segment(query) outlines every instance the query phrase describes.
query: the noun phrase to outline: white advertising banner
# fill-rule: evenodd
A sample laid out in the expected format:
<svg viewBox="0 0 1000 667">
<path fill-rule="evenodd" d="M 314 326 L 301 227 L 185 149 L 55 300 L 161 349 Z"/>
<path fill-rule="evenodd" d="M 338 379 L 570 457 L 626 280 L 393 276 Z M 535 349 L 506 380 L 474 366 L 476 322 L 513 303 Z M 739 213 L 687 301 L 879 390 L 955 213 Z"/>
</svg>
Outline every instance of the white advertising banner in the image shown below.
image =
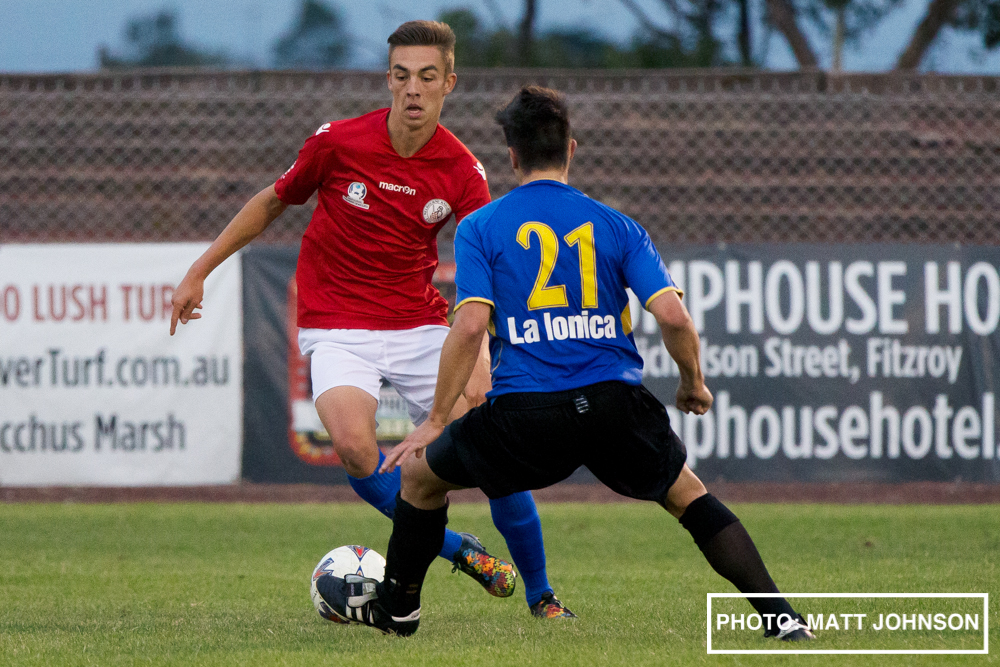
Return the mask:
<svg viewBox="0 0 1000 667">
<path fill-rule="evenodd" d="M 208 244 L 178 244 L 72 244 L 0 245 L 0 486 L 86 485 L 107 486 L 192 485 L 230 483 L 239 478 L 242 436 L 242 338 L 241 263 L 234 257 L 213 272 L 206 284 L 204 317 L 179 328 L 176 336 L 169 336 L 170 302 L 175 285 Z"/>
</svg>

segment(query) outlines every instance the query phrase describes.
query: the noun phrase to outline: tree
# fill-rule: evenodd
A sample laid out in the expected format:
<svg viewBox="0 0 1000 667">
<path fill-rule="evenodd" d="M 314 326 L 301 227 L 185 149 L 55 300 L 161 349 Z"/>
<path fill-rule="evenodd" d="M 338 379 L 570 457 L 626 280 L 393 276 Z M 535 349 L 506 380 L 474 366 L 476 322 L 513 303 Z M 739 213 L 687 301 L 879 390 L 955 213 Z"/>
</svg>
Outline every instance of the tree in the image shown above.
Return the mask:
<svg viewBox="0 0 1000 667">
<path fill-rule="evenodd" d="M 791 0 L 766 0 L 767 17 L 770 22 L 786 39 L 800 67 L 806 69 L 818 67 L 818 59 L 812 47 L 798 23 L 797 10 Z"/>
<path fill-rule="evenodd" d="M 343 65 L 349 58 L 351 47 L 350 38 L 345 32 L 342 18 L 335 7 L 330 7 L 318 0 L 302 0 L 298 17 L 295 23 L 287 33 L 277 40 L 274 46 L 274 65 L 278 68 L 326 69 Z"/>
<path fill-rule="evenodd" d="M 832 70 L 839 70 L 845 45 L 858 46 L 869 32 L 881 23 L 907 0 L 763 0 L 764 14 L 757 22 L 775 29 L 786 41 L 801 69 L 812 69 L 820 67 L 816 39 L 829 39 L 833 55 Z M 634 0 L 617 0 L 636 17 L 645 34 L 662 38 L 671 36 L 682 41 L 686 50 L 691 51 L 692 38 L 706 46 L 718 35 L 733 34 L 733 42 L 741 63 L 746 67 L 754 63 L 750 26 L 755 24 L 750 14 L 753 4 L 748 0 L 660 0 L 672 24 L 670 29 L 662 27 Z M 1000 0 L 929 0 L 925 15 L 913 32 L 906 47 L 899 55 L 895 67 L 900 70 L 916 69 L 944 28 L 980 34 L 984 49 L 1000 47 Z M 700 62 L 704 61 L 707 53 L 714 53 L 711 64 L 721 64 L 729 39 L 714 50 L 702 48 Z"/>
<path fill-rule="evenodd" d="M 917 68 L 924 56 L 942 29 L 947 26 L 963 31 L 980 33 L 984 49 L 993 49 L 1000 45 L 1000 0 L 932 0 L 924 17 L 915 30 L 907 46 L 898 59 L 896 67 L 904 70 Z"/>
<path fill-rule="evenodd" d="M 105 44 L 98 48 L 98 59 L 100 68 L 158 67 L 165 66 L 182 66 L 186 67 L 215 66 L 225 64 L 229 61 L 223 54 L 207 52 L 185 43 L 180 35 L 178 15 L 172 10 L 165 9 L 153 14 L 129 19 L 123 32 L 126 44 L 127 55 L 113 55 Z"/>
<path fill-rule="evenodd" d="M 439 18 L 450 25 L 456 34 L 456 62 L 461 66 L 495 67 L 500 66 L 518 66 L 580 68 L 695 67 L 725 63 L 718 40 L 694 37 L 686 41 L 671 32 L 659 30 L 644 30 L 626 46 L 616 44 L 598 33 L 586 29 L 554 30 L 535 35 L 533 29 L 525 31 L 525 12 L 516 34 L 502 22 L 495 30 L 487 30 L 473 11 L 466 9 L 444 12 Z M 700 24 L 704 34 L 712 20 L 707 18 Z M 707 0 L 705 6 L 714 6 L 717 0 Z M 525 38 L 525 33 L 531 34 L 530 41 Z M 523 49 L 525 43 L 530 43 L 528 50 Z"/>
<path fill-rule="evenodd" d="M 834 58 L 833 69 L 839 71 L 844 44 L 858 45 L 865 34 L 874 28 L 890 13 L 902 4 L 903 0 L 804 0 L 798 7 L 790 0 L 767 0 L 768 18 L 788 42 L 800 66 L 804 68 L 818 67 L 818 59 L 799 21 L 808 21 L 820 35 L 832 41 Z"/>
<path fill-rule="evenodd" d="M 802 68 L 816 67 L 818 63 L 814 50 L 801 25 L 801 21 L 809 21 L 821 34 L 834 36 L 834 64 L 836 69 L 839 51 L 844 42 L 858 44 L 864 33 L 878 25 L 892 10 L 901 5 L 903 0 L 801 0 L 795 5 L 792 0 L 766 0 L 768 19 L 785 38 Z M 943 29 L 949 27 L 961 31 L 980 33 L 985 49 L 992 49 L 1000 45 L 1000 0 L 930 0 L 924 16 L 917 26 L 895 64 L 897 70 L 915 70 Z"/>
<path fill-rule="evenodd" d="M 533 56 L 534 38 L 534 27 L 536 16 L 536 0 L 525 0 L 523 16 L 520 25 L 518 37 L 518 53 L 521 66 L 531 66 L 534 60 Z"/>
<path fill-rule="evenodd" d="M 678 64 L 665 66 L 700 67 L 732 64 L 725 54 L 724 45 L 716 34 L 721 21 L 726 18 L 727 8 L 724 0 L 662 0 L 665 11 L 672 21 L 672 27 L 665 27 L 653 20 L 635 0 L 618 0 L 639 22 L 641 31 L 634 41 L 633 47 L 648 52 L 652 47 L 660 56 Z M 750 24 L 748 0 L 735 0 L 740 10 L 737 40 L 740 46 L 741 61 L 745 64 L 752 64 L 750 49 Z"/>
<path fill-rule="evenodd" d="M 517 37 L 504 25 L 492 31 L 486 30 L 476 14 L 468 8 L 443 12 L 438 19 L 451 26 L 456 35 L 455 56 L 456 63 L 462 66 L 479 67 L 505 67 L 519 65 L 519 58 L 517 54 Z"/>
</svg>

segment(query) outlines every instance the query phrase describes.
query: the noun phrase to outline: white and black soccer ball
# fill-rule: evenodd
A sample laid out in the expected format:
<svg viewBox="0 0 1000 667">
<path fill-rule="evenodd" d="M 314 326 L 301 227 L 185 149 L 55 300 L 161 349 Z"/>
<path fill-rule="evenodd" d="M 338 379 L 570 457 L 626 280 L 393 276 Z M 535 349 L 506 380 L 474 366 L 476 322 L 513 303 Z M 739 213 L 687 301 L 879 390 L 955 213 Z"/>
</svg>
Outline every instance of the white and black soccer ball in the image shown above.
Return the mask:
<svg viewBox="0 0 1000 667">
<path fill-rule="evenodd" d="M 315 608 L 321 617 L 336 623 L 347 624 L 351 622 L 339 616 L 329 607 L 319 594 L 316 585 L 316 580 L 326 572 L 342 578 L 349 574 L 354 574 L 381 581 L 384 577 L 386 561 L 380 554 L 366 547 L 357 545 L 340 546 L 327 553 L 320 561 L 312 573 L 310 584 L 310 595 Z"/>
</svg>

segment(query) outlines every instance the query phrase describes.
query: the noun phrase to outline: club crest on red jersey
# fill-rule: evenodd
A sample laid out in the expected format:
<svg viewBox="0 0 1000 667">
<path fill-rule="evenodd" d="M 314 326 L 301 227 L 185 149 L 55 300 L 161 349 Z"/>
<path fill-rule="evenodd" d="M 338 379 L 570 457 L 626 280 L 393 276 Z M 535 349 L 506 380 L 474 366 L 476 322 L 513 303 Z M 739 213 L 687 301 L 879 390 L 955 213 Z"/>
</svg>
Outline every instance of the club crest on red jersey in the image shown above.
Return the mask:
<svg viewBox="0 0 1000 667">
<path fill-rule="evenodd" d="M 347 202 L 355 206 L 367 210 L 370 206 L 363 201 L 367 194 L 367 188 L 362 182 L 352 182 L 348 188 L 347 194 L 342 197 Z"/>
<path fill-rule="evenodd" d="M 423 217 L 425 222 L 432 225 L 446 220 L 452 214 L 452 208 L 447 202 L 441 199 L 432 199 L 425 204 L 423 211 Z"/>
</svg>

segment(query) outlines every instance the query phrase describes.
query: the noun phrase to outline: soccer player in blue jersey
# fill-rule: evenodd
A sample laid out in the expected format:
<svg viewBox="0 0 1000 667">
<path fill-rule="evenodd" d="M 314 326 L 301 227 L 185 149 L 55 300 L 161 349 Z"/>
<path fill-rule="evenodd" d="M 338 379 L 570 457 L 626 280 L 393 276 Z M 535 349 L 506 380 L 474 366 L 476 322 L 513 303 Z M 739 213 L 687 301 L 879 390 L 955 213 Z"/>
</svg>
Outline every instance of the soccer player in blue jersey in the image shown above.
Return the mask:
<svg viewBox="0 0 1000 667">
<path fill-rule="evenodd" d="M 713 402 L 700 368 L 699 338 L 677 289 L 647 233 L 636 222 L 568 186 L 568 168 L 577 144 L 570 136 L 567 105 L 558 92 L 528 86 L 498 116 L 520 187 L 465 218 L 456 235 L 457 291 L 456 318 L 443 346 L 433 408 L 429 418 L 388 456 L 381 470 L 390 471 L 402 462 L 403 474 L 383 583 L 360 577 L 321 577 L 316 587 L 337 614 L 393 634 L 410 635 L 419 627 L 421 588 L 425 573 L 440 548 L 447 520 L 447 491 L 477 486 L 492 498 L 555 484 L 584 464 L 609 487 L 625 496 L 658 502 L 688 530 L 712 567 L 744 593 L 779 593 L 748 534 L 735 515 L 708 491 L 686 464 L 686 449 L 670 427 L 665 407 L 641 385 L 643 362 L 632 341 L 628 286 L 659 322 L 666 348 L 681 370 L 675 405 L 683 411 L 704 414 Z M 494 369 L 490 400 L 448 426 L 448 416 L 474 368 L 483 333 L 488 330 Z M 789 640 L 811 639 L 812 633 L 784 598 L 748 598 L 763 620 L 766 636 Z"/>
</svg>

